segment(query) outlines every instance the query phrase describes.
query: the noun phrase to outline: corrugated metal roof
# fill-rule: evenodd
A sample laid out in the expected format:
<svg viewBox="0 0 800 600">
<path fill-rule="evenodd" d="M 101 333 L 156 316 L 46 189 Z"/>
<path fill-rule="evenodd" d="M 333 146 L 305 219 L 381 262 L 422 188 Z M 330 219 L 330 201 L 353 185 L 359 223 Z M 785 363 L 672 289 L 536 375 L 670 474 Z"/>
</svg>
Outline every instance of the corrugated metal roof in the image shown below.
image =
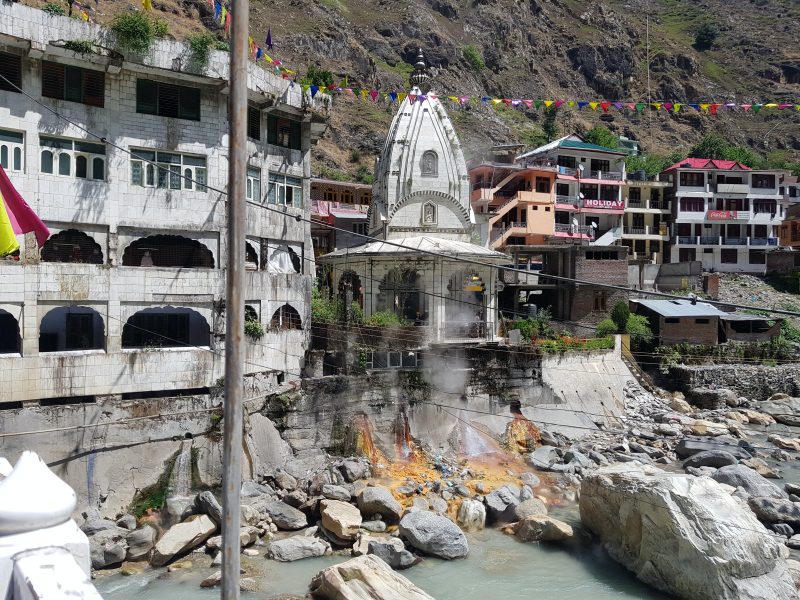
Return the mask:
<svg viewBox="0 0 800 600">
<path fill-rule="evenodd" d="M 709 304 L 701 302 L 694 304 L 687 300 L 677 299 L 675 300 L 634 300 L 634 301 L 660 315 L 666 317 L 721 317 L 727 314 Z"/>
<path fill-rule="evenodd" d="M 381 241 L 374 242 L 351 248 L 337 250 L 318 258 L 332 258 L 342 256 L 354 257 L 369 255 L 387 255 L 420 254 L 425 252 L 474 258 L 475 257 L 493 262 L 506 262 L 510 259 L 508 255 L 479 246 L 470 243 L 427 236 L 390 239 L 391 245 Z"/>
<path fill-rule="evenodd" d="M 561 143 L 559 147 L 566 148 L 589 150 L 600 151 L 608 153 L 612 153 L 622 155 L 626 155 L 626 152 L 614 149 L 587 142 L 583 142 L 572 140 L 566 140 Z"/>
</svg>

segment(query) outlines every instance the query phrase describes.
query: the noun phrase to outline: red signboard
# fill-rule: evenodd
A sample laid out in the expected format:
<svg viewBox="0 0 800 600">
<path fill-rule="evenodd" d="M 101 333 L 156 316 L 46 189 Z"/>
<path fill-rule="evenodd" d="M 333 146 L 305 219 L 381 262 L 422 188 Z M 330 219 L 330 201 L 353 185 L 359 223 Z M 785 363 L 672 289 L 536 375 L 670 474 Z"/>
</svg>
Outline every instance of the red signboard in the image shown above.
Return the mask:
<svg viewBox="0 0 800 600">
<path fill-rule="evenodd" d="M 600 209 L 617 210 L 624 210 L 624 202 L 621 200 L 587 199 L 583 199 L 583 206 L 586 208 Z"/>
<path fill-rule="evenodd" d="M 737 211 L 727 210 L 709 210 L 707 214 L 707 220 L 726 220 L 737 219 Z"/>
</svg>

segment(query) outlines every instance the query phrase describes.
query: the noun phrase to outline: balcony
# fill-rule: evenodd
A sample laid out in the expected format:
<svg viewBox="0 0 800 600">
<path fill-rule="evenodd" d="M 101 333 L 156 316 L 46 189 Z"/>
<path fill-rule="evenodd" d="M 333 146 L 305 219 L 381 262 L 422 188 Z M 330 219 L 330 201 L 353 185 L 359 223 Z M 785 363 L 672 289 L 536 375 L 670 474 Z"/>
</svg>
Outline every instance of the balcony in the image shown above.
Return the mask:
<svg viewBox="0 0 800 600">
<path fill-rule="evenodd" d="M 748 238 L 722 238 L 722 245 L 727 246 L 746 246 L 747 244 Z"/>
<path fill-rule="evenodd" d="M 623 180 L 623 176 L 622 172 L 616 171 L 585 171 L 581 178 L 586 179 L 602 180 L 621 181 Z"/>
<path fill-rule="evenodd" d="M 554 230 L 555 234 L 561 237 L 579 237 L 589 239 L 593 236 L 592 228 L 587 226 L 575 226 L 568 224 L 564 224 L 556 223 L 554 226 Z"/>
<path fill-rule="evenodd" d="M 632 236 L 649 237 L 667 240 L 669 236 L 669 232 L 666 225 L 652 226 L 626 226 L 623 230 L 623 236 Z"/>
<path fill-rule="evenodd" d="M 715 193 L 720 194 L 748 194 L 750 190 L 750 185 L 743 183 L 717 183 L 714 188 Z"/>
<path fill-rule="evenodd" d="M 741 246 L 746 247 L 750 246 L 761 247 L 778 245 L 778 238 L 772 237 L 763 238 L 751 237 L 733 237 L 711 236 L 678 236 L 673 238 L 679 246 L 695 246 L 699 245 L 706 246 Z"/>
<path fill-rule="evenodd" d="M 580 199 L 572 196 L 556 195 L 556 205 L 565 205 L 569 209 L 588 212 L 592 212 L 599 211 L 604 212 L 608 211 L 622 214 L 624 211 L 624 201 L 618 199 L 586 198 Z"/>
<path fill-rule="evenodd" d="M 670 210 L 670 202 L 665 200 L 655 200 L 633 199 L 627 198 L 627 208 L 633 210 L 645 210 L 668 211 Z"/>
<path fill-rule="evenodd" d="M 720 236 L 700 236 L 700 241 L 698 242 L 702 245 L 721 245 Z"/>
</svg>

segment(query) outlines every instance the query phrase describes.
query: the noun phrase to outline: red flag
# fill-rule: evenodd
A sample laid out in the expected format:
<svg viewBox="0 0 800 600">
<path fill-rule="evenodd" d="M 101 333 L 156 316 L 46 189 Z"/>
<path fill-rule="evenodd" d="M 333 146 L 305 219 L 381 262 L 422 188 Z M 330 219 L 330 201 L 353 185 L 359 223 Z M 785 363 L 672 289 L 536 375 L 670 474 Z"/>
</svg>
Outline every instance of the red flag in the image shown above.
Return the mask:
<svg viewBox="0 0 800 600">
<path fill-rule="evenodd" d="M 13 231 L 18 234 L 34 232 L 39 246 L 43 246 L 50 235 L 49 230 L 16 190 L 1 165 L 0 167 L 0 202 L 4 201 Z"/>
</svg>

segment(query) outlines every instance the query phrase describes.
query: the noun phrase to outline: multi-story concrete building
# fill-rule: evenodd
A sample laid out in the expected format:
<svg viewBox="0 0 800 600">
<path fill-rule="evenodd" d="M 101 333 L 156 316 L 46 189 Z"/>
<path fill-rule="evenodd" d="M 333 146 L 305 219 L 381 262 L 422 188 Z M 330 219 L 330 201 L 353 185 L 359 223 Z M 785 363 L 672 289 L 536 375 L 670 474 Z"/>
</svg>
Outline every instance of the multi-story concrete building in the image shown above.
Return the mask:
<svg viewBox="0 0 800 600">
<path fill-rule="evenodd" d="M 228 53 L 213 51 L 205 67 L 189 62 L 187 45 L 158 39 L 145 57 L 129 56 L 97 45 L 91 54 L 78 54 L 65 47 L 64 40 L 99 40 L 113 48 L 113 36 L 101 27 L 11 3 L 0 12 L 0 110 L 0 160 L 16 187 L 53 233 L 39 253 L 32 239 L 25 239 L 20 260 L 0 260 L 0 402 L 55 404 L 92 401 L 103 397 L 136 398 L 205 393 L 223 373 L 226 243 L 226 196 L 218 191 L 226 188 L 228 173 Z M 249 338 L 244 371 L 262 382 L 298 377 L 303 364 L 314 265 L 309 224 L 298 218 L 309 218 L 310 146 L 324 127 L 324 98 L 313 100 L 295 85 L 253 64 L 249 65 L 247 251 L 246 319 L 263 324 L 263 336 Z"/>
<path fill-rule="evenodd" d="M 800 202 L 800 177 L 784 173 L 781 179 L 780 188 L 780 192 L 783 196 L 785 205 Z"/>
<path fill-rule="evenodd" d="M 577 238 L 586 240 L 593 244 L 604 246 L 617 243 L 622 238 L 622 218 L 625 208 L 622 190 L 626 178 L 625 167 L 626 152 L 614 150 L 586 142 L 577 135 L 569 135 L 519 156 L 516 162 L 524 167 L 532 166 L 556 168 L 555 187 L 555 213 L 554 236 L 558 238 Z"/>
<path fill-rule="evenodd" d="M 800 204 L 792 204 L 787 207 L 785 213 L 785 217 L 779 228 L 779 244 L 781 247 L 797 249 L 800 248 Z"/>
<path fill-rule="evenodd" d="M 754 170 L 737 162 L 696 158 L 687 158 L 666 169 L 662 175 L 671 181 L 668 197 L 672 204 L 673 224 L 671 234 L 670 262 L 701 261 L 704 269 L 728 272 L 764 273 L 766 268 L 766 252 L 778 246 L 778 228 L 783 218 L 784 209 L 779 188 L 779 175 L 778 171 Z"/>
<path fill-rule="evenodd" d="M 629 248 L 629 259 L 659 264 L 663 262 L 665 257 L 665 249 L 669 240 L 669 224 L 671 216 L 670 201 L 665 197 L 669 182 L 660 181 L 658 177 L 652 180 L 635 178 L 629 174 L 623 189 L 625 200 L 625 210 L 622 237 L 622 244 Z"/>
<path fill-rule="evenodd" d="M 311 214 L 314 221 L 311 226 L 311 232 L 315 257 L 342 248 L 349 248 L 364 243 L 367 230 L 367 215 L 372 195 L 372 185 L 316 178 L 311 179 Z"/>
</svg>

